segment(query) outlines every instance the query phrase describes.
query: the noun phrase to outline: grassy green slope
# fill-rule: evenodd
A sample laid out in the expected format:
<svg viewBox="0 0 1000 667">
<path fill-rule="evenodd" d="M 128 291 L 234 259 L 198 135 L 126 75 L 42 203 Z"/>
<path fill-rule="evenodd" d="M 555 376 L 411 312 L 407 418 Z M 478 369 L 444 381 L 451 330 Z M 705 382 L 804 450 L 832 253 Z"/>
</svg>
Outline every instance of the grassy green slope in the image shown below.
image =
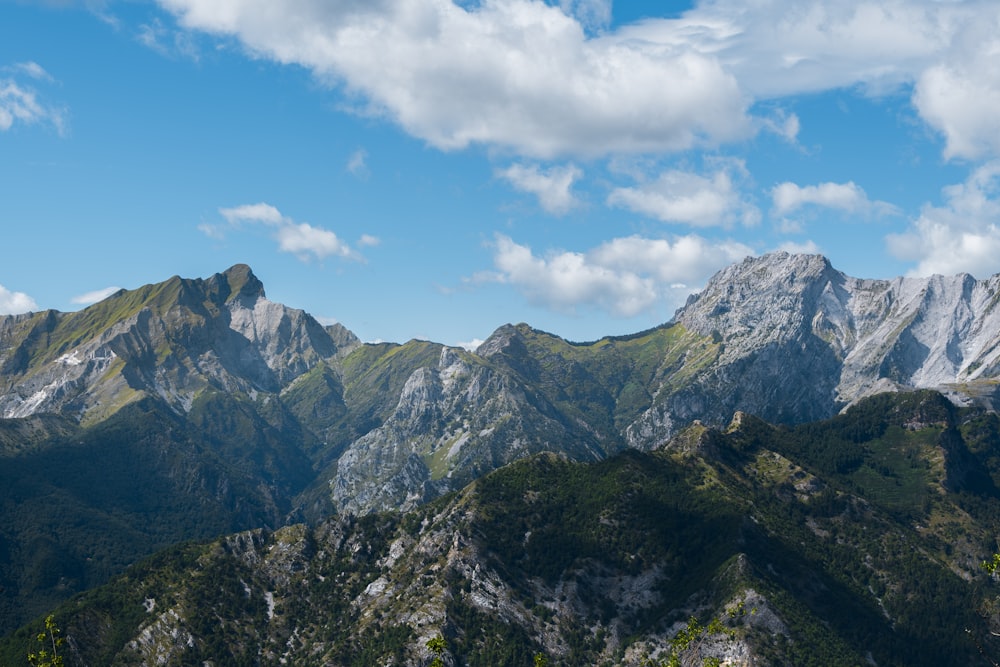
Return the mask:
<svg viewBox="0 0 1000 667">
<path fill-rule="evenodd" d="M 624 337 L 608 337 L 591 343 L 572 343 L 553 335 L 520 324 L 512 328 L 515 340 L 494 360 L 511 368 L 526 382 L 536 387 L 567 417 L 587 424 L 599 434 L 603 442 L 618 442 L 610 451 L 619 451 L 624 447 L 623 430 L 652 405 L 656 392 L 662 385 L 668 391 L 678 388 L 717 358 L 719 347 L 711 338 L 691 334 L 681 325 L 664 326 Z"/>
</svg>

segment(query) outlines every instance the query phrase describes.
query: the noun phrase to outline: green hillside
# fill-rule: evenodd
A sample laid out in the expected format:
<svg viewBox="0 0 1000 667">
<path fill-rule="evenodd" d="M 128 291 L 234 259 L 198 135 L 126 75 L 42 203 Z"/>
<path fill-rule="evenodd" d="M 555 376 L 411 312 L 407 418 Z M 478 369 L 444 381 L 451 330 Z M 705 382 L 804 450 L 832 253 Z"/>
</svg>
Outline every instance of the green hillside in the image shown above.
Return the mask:
<svg viewBox="0 0 1000 667">
<path fill-rule="evenodd" d="M 993 414 L 957 409 L 935 392 L 877 396 L 828 421 L 780 428 L 742 414 L 725 431 L 694 425 L 663 449 L 648 454 L 630 450 L 600 463 L 581 464 L 547 453 L 516 462 L 411 513 L 332 518 L 319 524 L 240 533 L 212 542 L 173 547 L 56 609 L 55 620 L 72 641 L 67 664 L 200 664 L 395 665 L 430 664 L 427 639 L 442 635 L 449 665 L 532 665 L 536 655 L 555 665 L 638 665 L 665 662 L 679 630 L 721 621 L 679 654 L 683 665 L 738 658 L 768 665 L 989 665 L 982 653 L 1000 656 L 1000 649 L 982 612 L 1000 589 L 978 564 L 994 550 L 1000 519 L 998 421 Z M 17 665 L 34 630 L 26 628 L 7 638 L 0 649 L 0 660 Z"/>
</svg>

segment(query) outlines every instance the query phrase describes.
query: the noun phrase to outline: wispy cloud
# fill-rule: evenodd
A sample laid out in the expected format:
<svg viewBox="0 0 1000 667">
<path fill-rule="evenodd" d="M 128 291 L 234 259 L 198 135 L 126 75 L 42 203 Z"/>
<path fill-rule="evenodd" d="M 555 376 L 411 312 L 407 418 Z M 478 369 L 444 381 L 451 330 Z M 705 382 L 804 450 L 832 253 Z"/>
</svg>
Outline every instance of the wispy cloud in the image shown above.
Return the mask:
<svg viewBox="0 0 1000 667">
<path fill-rule="evenodd" d="M 8 131 L 16 124 L 28 125 L 42 123 L 51 124 L 61 135 L 66 133 L 66 112 L 43 99 L 35 88 L 22 82 L 18 78 L 27 77 L 37 82 L 48 83 L 54 79 L 36 62 L 25 62 L 0 68 L 0 131 Z"/>
<path fill-rule="evenodd" d="M 180 57 L 189 59 L 197 62 L 200 58 L 199 49 L 190 31 L 178 30 L 166 25 L 160 19 L 155 19 L 148 23 L 140 24 L 135 38 L 143 45 L 164 56 L 173 58 Z"/>
<path fill-rule="evenodd" d="M 348 159 L 346 166 L 347 171 L 360 179 L 365 180 L 370 177 L 370 170 L 367 163 L 368 155 L 367 151 L 363 148 L 359 148 L 352 153 Z"/>
<path fill-rule="evenodd" d="M 37 80 L 49 82 L 53 81 L 53 77 L 43 68 L 38 64 L 32 61 L 20 63 L 13 65 L 10 69 L 13 71 L 22 73 L 32 78 Z"/>
</svg>

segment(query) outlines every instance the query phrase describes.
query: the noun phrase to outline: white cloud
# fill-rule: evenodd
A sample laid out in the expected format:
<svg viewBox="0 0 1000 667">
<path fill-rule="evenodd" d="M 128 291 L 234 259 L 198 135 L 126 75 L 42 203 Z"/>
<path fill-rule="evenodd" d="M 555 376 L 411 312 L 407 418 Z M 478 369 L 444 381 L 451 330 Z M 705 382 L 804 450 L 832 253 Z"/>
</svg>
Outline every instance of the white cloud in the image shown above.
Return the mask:
<svg viewBox="0 0 1000 667">
<path fill-rule="evenodd" d="M 269 225 L 278 225 L 288 223 L 277 208 L 266 203 L 261 202 L 256 204 L 242 205 L 230 208 L 220 208 L 219 212 L 230 224 L 235 225 L 242 222 L 261 223 Z"/>
<path fill-rule="evenodd" d="M 544 171 L 537 165 L 514 164 L 504 170 L 498 170 L 496 174 L 511 183 L 516 189 L 536 195 L 542 208 L 546 211 L 555 215 L 563 215 L 580 204 L 571 191 L 572 184 L 584 173 L 573 164 L 560 167 L 554 166 Z"/>
<path fill-rule="evenodd" d="M 348 160 L 346 167 L 347 171 L 362 180 L 367 179 L 370 175 L 370 171 L 367 164 L 367 159 L 368 155 L 366 150 L 359 148 L 352 153 Z"/>
<path fill-rule="evenodd" d="M 329 230 L 312 226 L 306 223 L 281 225 L 276 234 L 276 238 L 282 251 L 291 253 L 305 261 L 311 256 L 317 259 L 323 259 L 329 256 L 338 256 L 348 258 L 357 258 L 356 254 L 349 246 L 339 239 L 335 233 Z"/>
<path fill-rule="evenodd" d="M 976 40 L 976 49 L 962 50 L 948 58 L 946 62 L 927 69 L 919 78 L 913 96 L 913 102 L 923 118 L 933 127 L 944 135 L 946 142 L 944 153 L 945 159 L 958 158 L 978 159 L 983 157 L 1000 155 L 1000 80 L 1000 70 L 997 66 L 997 59 L 1000 54 L 1000 19 L 995 14 L 992 21 L 988 19 L 968 38 Z"/>
<path fill-rule="evenodd" d="M 842 0 L 834 3 L 821 0 L 763 0 L 753 3 L 704 1 L 678 21 L 649 21 L 622 31 L 650 41 L 677 38 L 679 22 L 687 27 L 686 47 L 714 55 L 725 71 L 734 75 L 746 95 L 758 100 L 857 86 L 876 96 L 915 83 L 912 103 L 922 118 L 946 137 L 945 157 L 978 158 L 1000 154 L 1000 119 L 995 111 L 1000 100 L 1000 71 L 995 64 L 1000 44 L 1000 5 L 992 0 L 942 2 L 935 0 Z"/>
<path fill-rule="evenodd" d="M 377 237 L 367 234 L 363 234 L 358 241 L 358 245 L 364 247 L 372 247 L 377 246 L 381 244 L 381 239 Z"/>
<path fill-rule="evenodd" d="M 797 144 L 797 139 L 801 126 L 798 116 L 794 113 L 790 113 L 780 110 L 772 118 L 762 118 L 761 125 L 767 130 L 781 137 L 791 144 Z"/>
<path fill-rule="evenodd" d="M 197 62 L 200 57 L 197 45 L 189 32 L 172 29 L 166 26 L 158 18 L 148 23 L 140 25 L 136 38 L 143 45 L 164 56 L 171 57 L 185 57 Z"/>
<path fill-rule="evenodd" d="M 13 78 L 0 76 L 0 131 L 10 130 L 16 122 L 27 125 L 39 123 L 49 123 L 61 134 L 65 133 L 66 124 L 64 111 L 42 101 L 35 90 L 18 82 Z M 36 63 L 30 62 L 2 69 L 5 71 L 24 74 L 36 79 L 49 80 L 48 74 Z"/>
<path fill-rule="evenodd" d="M 38 305 L 31 297 L 24 293 L 20 292 L 12 292 L 0 284 L 0 315 L 25 313 L 38 310 Z"/>
<path fill-rule="evenodd" d="M 791 182 L 784 182 L 774 187 L 771 192 L 774 210 L 776 214 L 783 216 L 794 212 L 807 205 L 814 205 L 841 210 L 847 213 L 862 215 L 884 215 L 897 212 L 897 208 L 887 202 L 870 200 L 864 190 L 853 182 L 841 183 L 826 182 L 817 185 L 801 186 Z"/>
<path fill-rule="evenodd" d="M 185 27 L 238 38 L 253 55 L 308 68 L 321 80 L 342 83 L 359 98 L 359 112 L 388 116 L 411 134 L 441 149 L 459 149 L 476 144 L 502 147 L 530 157 L 671 151 L 743 138 L 753 131 L 746 113 L 748 101 L 735 79 L 712 54 L 704 53 L 679 40 L 651 41 L 611 32 L 589 37 L 580 20 L 602 22 L 609 2 L 570 1 L 572 16 L 554 6 L 531 0 L 491 0 L 466 7 L 447 0 L 387 0 L 329 3 L 306 0 L 227 0 L 159 0 Z"/>
<path fill-rule="evenodd" d="M 220 215 L 227 220 L 230 226 L 237 228 L 246 223 L 263 225 L 275 229 L 273 236 L 278 245 L 279 250 L 293 254 L 302 261 L 308 261 L 313 258 L 321 260 L 333 256 L 362 261 L 363 257 L 343 241 L 331 230 L 306 223 L 298 223 L 282 214 L 277 208 L 267 203 L 259 203 L 219 209 Z M 197 228 L 211 238 L 220 238 L 224 235 L 219 227 L 202 224 Z M 377 245 L 378 238 L 364 234 L 361 238 L 361 245 Z"/>
<path fill-rule="evenodd" d="M 531 248 L 516 243 L 508 237 L 498 234 L 495 240 L 494 264 L 497 271 L 481 273 L 472 279 L 476 282 L 493 282 L 512 285 L 533 304 L 571 313 L 580 307 L 591 307 L 606 311 L 617 317 L 631 317 L 642 313 L 680 306 L 691 291 L 686 285 L 702 283 L 718 269 L 753 253 L 750 248 L 735 242 L 714 243 L 695 235 L 680 237 L 673 242 L 663 239 L 651 239 L 634 236 L 614 239 L 584 253 L 562 251 L 550 253 L 542 257 L 535 255 Z"/>
<path fill-rule="evenodd" d="M 486 341 L 482 339 L 475 338 L 470 341 L 460 342 L 456 343 L 456 347 L 463 348 L 471 352 L 473 352 L 481 345 Z"/>
<path fill-rule="evenodd" d="M 946 137 L 945 157 L 978 158 L 1000 154 L 1000 120 L 995 112 L 1000 98 L 1000 69 L 995 66 L 1000 38 L 1000 5 L 993 0 L 942 1 L 938 0 L 760 0 L 750 3 L 703 0 L 678 18 L 649 19 L 610 30 L 611 0 L 481 0 L 380 0 L 331 3 L 311 0 L 159 0 L 185 27 L 238 39 L 253 56 L 306 67 L 321 80 L 344 85 L 356 98 L 358 112 L 387 116 L 410 133 L 441 149 L 459 149 L 478 143 L 537 158 L 571 155 L 599 156 L 628 153 L 660 153 L 741 139 L 764 127 L 791 139 L 798 134 L 798 118 L 751 120 L 747 110 L 756 101 L 857 86 L 873 95 L 915 85 L 912 102 L 923 119 Z"/>
<path fill-rule="evenodd" d="M 976 14 L 966 5 L 977 4 L 985 9 L 986 3 L 942 3 L 931 0 L 841 0 L 835 3 L 822 0 L 763 0 L 752 3 L 705 1 L 676 21 L 647 21 L 624 31 L 647 40 L 683 39 L 689 47 L 714 55 L 740 82 L 742 89 L 758 100 L 860 85 L 876 93 L 912 81 L 915 75 L 949 48 L 955 35 L 955 23 L 971 19 Z"/>
<path fill-rule="evenodd" d="M 759 212 L 753 205 L 744 200 L 735 184 L 730 169 L 723 168 L 708 176 L 677 170 L 664 171 L 656 180 L 633 187 L 623 187 L 614 189 L 606 200 L 609 205 L 622 207 L 667 222 L 683 223 L 697 227 L 729 226 L 738 221 L 747 225 L 755 224 L 759 219 Z"/>
<path fill-rule="evenodd" d="M 15 64 L 11 69 L 15 71 L 20 72 L 34 79 L 49 82 L 53 81 L 53 77 L 42 67 L 38 63 L 31 61 Z"/>
<path fill-rule="evenodd" d="M 83 305 L 89 305 L 101 301 L 122 289 L 116 286 L 113 286 L 96 290 L 75 296 L 70 299 L 71 303 Z"/>
<path fill-rule="evenodd" d="M 978 167 L 964 183 L 950 186 L 944 189 L 946 204 L 940 207 L 926 205 L 906 233 L 889 235 L 886 240 L 889 251 L 899 259 L 917 263 L 909 275 L 924 276 L 935 274 L 952 275 L 959 273 L 969 273 L 981 278 L 1000 272 L 1000 161 L 994 161 Z"/>
</svg>

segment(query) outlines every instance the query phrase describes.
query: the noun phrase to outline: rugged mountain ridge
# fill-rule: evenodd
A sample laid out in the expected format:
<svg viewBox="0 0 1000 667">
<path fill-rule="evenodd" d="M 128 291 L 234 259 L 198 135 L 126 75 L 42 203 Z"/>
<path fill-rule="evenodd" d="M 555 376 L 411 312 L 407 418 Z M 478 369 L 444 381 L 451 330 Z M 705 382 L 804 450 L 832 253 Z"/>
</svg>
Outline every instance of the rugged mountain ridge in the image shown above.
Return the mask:
<svg viewBox="0 0 1000 667">
<path fill-rule="evenodd" d="M 126 404 L 146 396 L 157 396 L 179 411 L 189 410 L 196 395 L 207 389 L 252 394 L 259 391 L 276 392 L 316 364 L 358 344 L 356 337 L 338 324 L 327 330 L 308 314 L 267 300 L 262 283 L 246 265 L 237 265 L 206 280 L 177 278 L 131 291 L 122 290 L 95 305 L 74 313 L 45 312 L 0 318 L 0 415 L 8 419 L 48 412 L 71 414 L 86 422 L 98 421 Z"/>
<path fill-rule="evenodd" d="M 850 278 L 819 256 L 777 254 L 747 259 L 720 272 L 665 325 L 632 335 L 576 344 L 522 324 L 501 326 L 474 353 L 430 342 L 363 344 L 343 325 L 324 327 L 306 313 L 270 301 L 250 268 L 240 264 L 207 279 L 173 279 L 116 294 L 76 313 L 44 312 L 0 318 L 0 450 L 9 473 L 41 479 L 37 484 L 10 483 L 7 495 L 0 495 L 0 628 L 10 628 L 29 614 L 103 579 L 144 553 L 173 540 L 301 520 L 317 521 L 333 512 L 360 514 L 389 508 L 410 509 L 520 458 L 548 450 L 577 461 L 598 461 L 631 448 L 648 451 L 662 446 L 694 420 L 721 427 L 739 410 L 785 425 L 825 419 L 870 394 L 926 387 L 944 391 L 956 404 L 993 406 L 1000 361 L 999 276 L 978 282 L 967 276 L 880 281 Z M 63 461 L 95 462 L 116 451 L 114 494 L 81 487 Z M 79 521 L 114 537 L 82 548 L 60 515 L 81 515 Z M 35 544 L 44 544 L 62 565 L 50 576 L 35 576 L 27 560 Z M 179 530 L 168 534 L 134 529 L 149 516 L 164 517 Z M 207 520 L 187 523 L 179 519 L 196 506 Z M 161 501 L 127 489 L 161 489 Z"/>
<path fill-rule="evenodd" d="M 744 410 L 779 423 L 795 423 L 828 417 L 856 400 L 879 392 L 928 388 L 939 389 L 960 405 L 976 402 L 992 407 L 996 395 L 1000 342 L 1000 275 L 977 281 L 970 275 L 874 280 L 849 277 L 833 268 L 823 256 L 776 253 L 744 260 L 719 272 L 674 315 L 673 324 L 718 343 L 714 358 L 680 386 L 659 385 L 653 407 L 638 421 L 655 440 L 662 440 L 693 418 L 717 423 L 735 410 Z"/>
<path fill-rule="evenodd" d="M 579 464 L 549 453 L 529 457 L 481 478 L 461 491 L 408 512 L 334 517 L 313 527 L 301 525 L 239 533 L 209 543 L 176 547 L 130 569 L 126 575 L 55 610 L 69 641 L 68 664 L 214 664 L 385 665 L 428 664 L 427 640 L 440 634 L 447 640 L 446 664 L 529 666 L 540 653 L 552 664 L 664 665 L 677 633 L 721 620 L 679 652 L 680 665 L 701 665 L 706 657 L 730 665 L 893 665 L 988 664 L 999 648 L 982 611 L 1000 591 L 976 564 L 989 552 L 1000 521 L 1000 449 L 986 444 L 1000 437 L 997 415 L 976 409 L 957 409 L 937 393 L 887 394 L 861 401 L 842 416 L 793 428 L 778 428 L 741 413 L 724 430 L 695 425 L 679 433 L 665 448 L 649 453 L 629 451 L 594 464 Z M 0 656 L 22 656 L 36 629 L 30 627 L 0 644 Z"/>
<path fill-rule="evenodd" d="M 889 388 L 918 388 L 951 389 L 952 400 L 965 401 L 978 394 L 977 387 L 992 395 L 1000 365 L 1000 275 L 979 281 L 967 274 L 881 280 L 852 278 L 838 271 L 822 256 L 778 253 L 725 268 L 677 314 L 676 321 L 702 334 L 719 332 L 726 346 L 719 359 L 720 365 L 733 365 L 749 354 L 774 348 L 799 354 L 789 357 L 787 366 L 830 366 L 834 401 L 842 405 Z"/>
</svg>

